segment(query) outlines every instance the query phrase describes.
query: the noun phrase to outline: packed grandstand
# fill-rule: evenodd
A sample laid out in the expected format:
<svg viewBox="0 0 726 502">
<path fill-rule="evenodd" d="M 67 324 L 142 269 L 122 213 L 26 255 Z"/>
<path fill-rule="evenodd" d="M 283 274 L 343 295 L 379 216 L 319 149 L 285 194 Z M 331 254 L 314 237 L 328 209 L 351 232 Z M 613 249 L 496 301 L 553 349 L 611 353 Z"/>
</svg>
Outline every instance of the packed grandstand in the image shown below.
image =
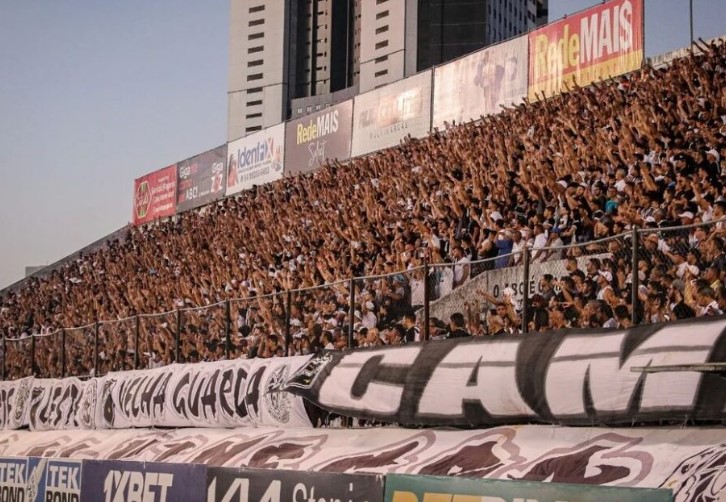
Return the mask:
<svg viewBox="0 0 726 502">
<path fill-rule="evenodd" d="M 721 314 L 726 308 L 725 267 L 726 211 L 726 47 L 714 42 L 699 55 L 680 59 L 663 68 L 646 67 L 629 75 L 584 87 L 535 103 L 527 102 L 471 123 L 453 124 L 422 139 L 407 139 L 399 146 L 341 163 L 332 162 L 315 172 L 270 183 L 146 227 L 132 228 L 122 237 L 2 296 L 0 328 L 6 338 L 5 371 L 9 379 L 25 375 L 60 376 L 62 362 L 68 375 L 80 376 L 117 370 L 235 357 L 266 357 L 317 353 L 324 349 L 391 345 L 431 338 L 496 335 L 569 328 L 620 327 Z M 437 317 L 437 307 L 461 287 L 492 271 L 507 268 L 515 279 L 492 288 L 472 287 Z M 35 368 L 29 362 L 30 335 L 35 335 Z M 528 251 L 530 277 L 523 277 L 524 250 Z M 432 315 L 424 327 L 423 305 Z M 66 350 L 59 350 L 62 328 Z"/>
<path fill-rule="evenodd" d="M 615 50 L 614 77 L 579 84 L 559 75 L 545 95 L 532 94 L 525 71 L 509 71 L 520 95 L 499 113 L 436 129 L 435 108 L 447 110 L 446 70 L 408 77 L 429 83 L 416 99 L 430 105 L 420 137 L 406 135 L 397 146 L 356 155 L 354 110 L 360 96 L 336 107 L 348 106 L 347 157 L 282 178 L 281 147 L 252 139 L 272 160 L 279 179 L 241 190 L 242 157 L 255 149 L 225 145 L 136 181 L 135 224 L 0 293 L 2 356 L 0 391 L 0 500 L 69 501 L 365 500 L 369 502 L 524 501 L 714 502 L 724 500 L 726 304 L 726 42 L 698 42 L 696 49 L 661 66 L 642 65 L 641 33 Z M 493 48 L 513 70 L 507 47 L 516 47 L 523 68 L 534 61 L 539 33 L 566 33 L 579 22 L 575 15 Z M 643 3 L 615 0 L 578 13 L 582 19 L 620 19 L 625 11 L 637 26 Z M 451 65 L 475 70 L 474 84 L 505 71 L 484 72 L 490 55 L 488 48 Z M 201 200 L 188 177 L 204 163 L 212 177 L 211 197 Z M 153 177 L 168 193 L 165 218 L 149 212 Z M 483 111 L 496 104 L 501 89 L 485 88 Z M 294 121 L 270 128 L 289 138 Z M 298 158 L 286 147 L 286 168 Z M 388 129 L 373 125 L 376 141 Z"/>
</svg>

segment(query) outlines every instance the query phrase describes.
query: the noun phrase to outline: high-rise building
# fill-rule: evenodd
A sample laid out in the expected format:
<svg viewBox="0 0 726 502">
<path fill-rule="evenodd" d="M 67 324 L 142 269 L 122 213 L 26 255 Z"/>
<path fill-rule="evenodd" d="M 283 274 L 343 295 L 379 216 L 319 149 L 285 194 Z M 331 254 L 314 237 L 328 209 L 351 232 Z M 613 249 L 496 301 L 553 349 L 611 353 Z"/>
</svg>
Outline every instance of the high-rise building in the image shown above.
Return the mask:
<svg viewBox="0 0 726 502">
<path fill-rule="evenodd" d="M 288 119 L 311 112 L 354 95 L 392 82 L 489 45 L 526 32 L 547 21 L 547 0 L 231 0 L 230 17 L 228 140 L 233 140 Z"/>
</svg>

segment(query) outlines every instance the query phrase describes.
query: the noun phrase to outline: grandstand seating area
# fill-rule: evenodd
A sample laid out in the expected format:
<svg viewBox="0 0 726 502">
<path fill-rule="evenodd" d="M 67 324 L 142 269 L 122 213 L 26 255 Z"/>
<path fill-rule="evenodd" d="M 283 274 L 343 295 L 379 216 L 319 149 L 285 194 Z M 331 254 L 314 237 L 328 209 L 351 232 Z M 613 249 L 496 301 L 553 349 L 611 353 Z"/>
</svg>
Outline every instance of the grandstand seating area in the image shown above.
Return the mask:
<svg viewBox="0 0 726 502">
<path fill-rule="evenodd" d="M 534 278 L 539 285 L 529 300 L 528 326 L 522 326 L 522 303 L 515 290 L 480 291 L 448 318 L 430 320 L 431 336 L 478 336 L 565 328 L 618 327 L 726 312 L 726 160 L 726 44 L 714 43 L 700 55 L 676 60 L 668 68 L 651 68 L 535 103 L 527 103 L 472 123 L 452 126 L 427 137 L 341 164 L 331 164 L 312 174 L 281 180 L 156 224 L 129 230 L 127 236 L 0 297 L 0 331 L 9 341 L 37 334 L 33 369 L 20 342 L 7 344 L 4 355 L 7 378 L 35 372 L 42 376 L 58 376 L 62 359 L 67 374 L 86 375 L 99 360 L 98 372 L 160 365 L 175 361 L 215 360 L 228 354 L 234 357 L 271 357 L 285 353 L 285 331 L 292 333 L 289 355 L 347 348 L 352 289 L 356 346 L 395 344 L 419 339 L 424 329 L 415 314 L 428 290 L 435 300 L 490 270 L 522 266 L 524 247 L 530 248 L 531 263 L 561 262 L 561 272 Z M 631 234 L 634 227 L 642 230 L 634 260 Z M 50 336 L 65 327 L 66 349 L 59 350 L 60 338 Z M 99 354 L 90 349 L 96 336 L 101 337 Z M 180 346 L 173 343 L 176 331 L 182 332 Z M 633 276 L 637 276 L 637 292 L 632 292 Z"/>
</svg>

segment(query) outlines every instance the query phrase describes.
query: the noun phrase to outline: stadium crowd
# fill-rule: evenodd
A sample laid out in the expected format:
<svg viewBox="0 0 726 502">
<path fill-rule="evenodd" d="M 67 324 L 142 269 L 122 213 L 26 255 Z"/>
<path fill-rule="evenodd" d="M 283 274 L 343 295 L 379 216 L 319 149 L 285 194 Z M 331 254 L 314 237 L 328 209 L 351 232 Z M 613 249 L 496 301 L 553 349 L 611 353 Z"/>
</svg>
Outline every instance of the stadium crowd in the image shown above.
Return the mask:
<svg viewBox="0 0 726 502">
<path fill-rule="evenodd" d="M 272 357 L 285 353 L 284 328 L 289 317 L 292 336 L 291 355 L 348 347 L 350 277 L 355 277 L 354 342 L 358 347 L 419 341 L 424 326 L 416 313 L 426 289 L 437 299 L 488 270 L 521 265 L 525 246 L 531 250 L 531 263 L 560 262 L 562 273 L 542 275 L 529 309 L 529 331 L 583 327 L 628 327 L 634 319 L 643 323 L 719 314 L 726 310 L 725 275 L 726 199 L 726 47 L 720 43 L 705 47 L 702 55 L 677 60 L 665 68 L 650 68 L 534 103 L 527 102 L 475 123 L 458 125 L 343 164 L 334 162 L 314 173 L 271 183 L 147 227 L 131 229 L 126 237 L 57 269 L 44 279 L 28 279 L 22 288 L 1 297 L 0 329 L 10 340 L 37 333 L 36 372 L 58 376 L 61 357 L 56 329 L 88 325 L 65 332 L 68 374 L 87 374 L 94 366 L 95 321 L 99 323 L 99 373 L 139 366 L 152 367 L 175 361 L 175 333 L 181 317 L 179 361 L 215 360 L 224 356 L 229 318 L 232 357 Z M 522 333 L 522 306 L 515 287 L 500 293 L 480 289 L 448 317 L 429 321 L 432 338 Z M 19 342 L 8 341 L 4 358 L 8 376 L 27 374 L 29 364 Z M 628 234 L 634 226 L 642 229 L 637 265 L 639 306 L 633 316 L 631 282 L 632 244 Z M 293 290 L 291 309 L 286 309 L 287 290 Z M 162 316 L 134 316 L 169 311 Z"/>
</svg>

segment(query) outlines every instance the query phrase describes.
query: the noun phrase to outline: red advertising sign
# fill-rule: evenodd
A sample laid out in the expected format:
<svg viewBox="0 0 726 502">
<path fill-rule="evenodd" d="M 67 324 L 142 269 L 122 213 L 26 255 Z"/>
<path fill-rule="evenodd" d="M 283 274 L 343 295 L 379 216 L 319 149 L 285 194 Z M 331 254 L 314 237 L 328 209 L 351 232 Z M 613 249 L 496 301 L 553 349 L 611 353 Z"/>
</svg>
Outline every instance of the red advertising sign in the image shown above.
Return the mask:
<svg viewBox="0 0 726 502">
<path fill-rule="evenodd" d="M 175 164 L 144 176 L 135 180 L 133 212 L 133 225 L 141 225 L 157 219 L 174 215 L 176 208 L 175 204 L 177 171 L 177 166 Z"/>
<path fill-rule="evenodd" d="M 572 88 L 575 82 L 582 87 L 596 81 L 636 70 L 641 66 L 643 59 L 643 0 L 611 0 L 547 25 L 530 33 L 529 38 L 530 61 L 529 66 L 529 100 L 536 100 L 543 94 L 548 97 Z"/>
</svg>

